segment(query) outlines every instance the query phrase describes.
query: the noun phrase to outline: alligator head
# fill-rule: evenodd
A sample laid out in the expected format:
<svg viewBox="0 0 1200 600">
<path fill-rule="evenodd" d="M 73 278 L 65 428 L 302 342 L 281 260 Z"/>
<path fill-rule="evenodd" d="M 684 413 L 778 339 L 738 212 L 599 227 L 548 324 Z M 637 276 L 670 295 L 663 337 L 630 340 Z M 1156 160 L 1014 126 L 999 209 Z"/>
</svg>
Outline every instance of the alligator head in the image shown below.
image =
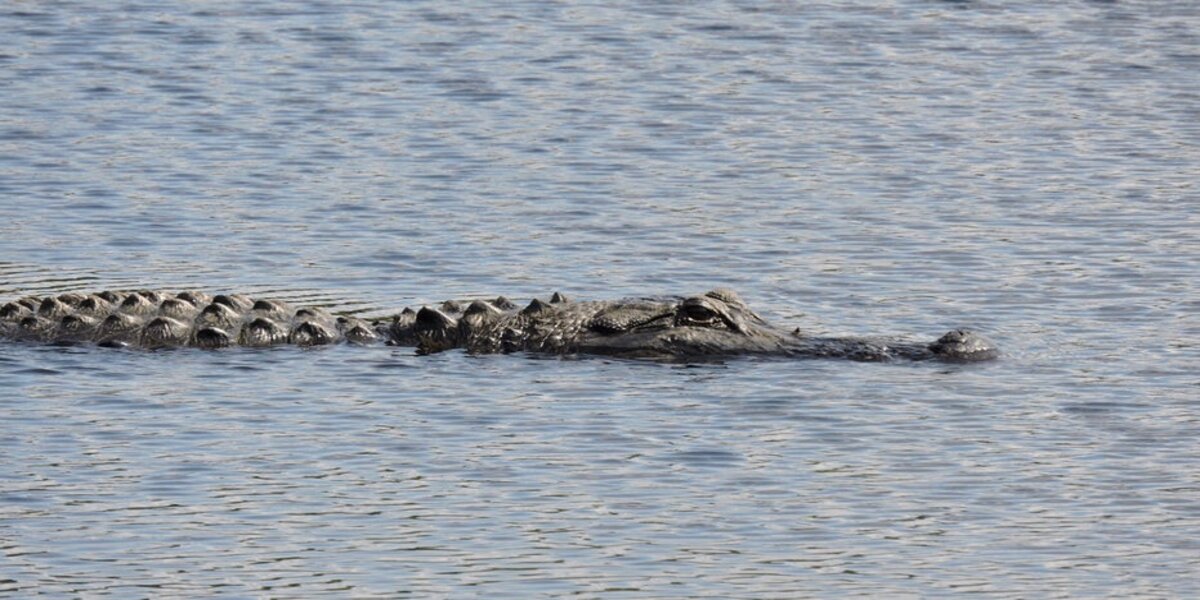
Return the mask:
<svg viewBox="0 0 1200 600">
<path fill-rule="evenodd" d="M 884 361 L 894 359 L 922 360 L 935 359 L 950 362 L 973 362 L 995 358 L 998 354 L 994 345 L 984 337 L 968 330 L 953 330 L 932 343 L 923 343 L 895 337 L 816 337 L 785 331 L 768 323 L 749 308 L 733 290 L 717 289 L 703 294 L 668 303 L 647 301 L 618 303 L 596 312 L 578 337 L 574 351 L 589 354 L 602 354 L 641 358 L 690 360 L 738 355 L 770 354 L 806 358 L 838 357 L 864 361 Z"/>
<path fill-rule="evenodd" d="M 635 301 L 619 303 L 596 312 L 578 335 L 575 352 L 643 358 L 671 358 L 688 359 L 746 354 L 777 353 L 786 351 L 790 341 L 786 333 L 773 327 L 751 310 L 733 290 L 715 289 L 704 294 L 670 302 L 650 301 Z"/>
</svg>

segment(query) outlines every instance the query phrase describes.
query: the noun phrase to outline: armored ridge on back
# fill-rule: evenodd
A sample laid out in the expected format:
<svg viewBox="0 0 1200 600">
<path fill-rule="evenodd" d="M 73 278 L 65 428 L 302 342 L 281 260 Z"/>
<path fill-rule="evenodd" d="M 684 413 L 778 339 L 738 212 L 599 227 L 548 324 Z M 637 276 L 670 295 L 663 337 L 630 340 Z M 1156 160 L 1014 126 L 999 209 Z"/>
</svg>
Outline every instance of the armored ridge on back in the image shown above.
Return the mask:
<svg viewBox="0 0 1200 600">
<path fill-rule="evenodd" d="M 986 338 L 966 330 L 953 330 L 932 343 L 921 343 L 893 337 L 816 337 L 774 327 L 755 314 L 731 289 L 717 289 L 697 296 L 629 299 L 613 301 L 570 301 L 557 292 L 547 301 L 535 299 L 522 309 L 503 297 L 492 300 L 448 301 L 435 308 L 407 309 L 391 318 L 367 319 L 332 314 L 319 308 L 292 307 L 282 302 L 233 294 L 212 296 L 194 292 L 169 293 L 157 291 L 105 292 L 24 298 L 0 306 L 0 338 L 52 344 L 85 344 L 153 349 L 186 346 L 212 349 L 233 346 L 259 347 L 286 344 L 313 346 L 337 343 L 408 345 L 423 355 L 461 347 L 471 353 L 535 352 L 562 355 L 587 354 L 663 360 L 697 360 L 742 355 L 774 355 L 805 358 L 842 358 L 866 361 L 898 359 L 918 360 L 973 361 L 995 358 L 997 351 Z"/>
</svg>

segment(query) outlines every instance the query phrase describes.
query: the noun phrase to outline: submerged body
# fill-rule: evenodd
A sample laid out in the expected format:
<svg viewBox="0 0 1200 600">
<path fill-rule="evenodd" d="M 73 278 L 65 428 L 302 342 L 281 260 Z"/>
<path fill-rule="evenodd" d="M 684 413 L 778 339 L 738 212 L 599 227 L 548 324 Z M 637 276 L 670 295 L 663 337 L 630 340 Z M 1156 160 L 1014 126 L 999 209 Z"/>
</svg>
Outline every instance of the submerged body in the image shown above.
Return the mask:
<svg viewBox="0 0 1200 600">
<path fill-rule="evenodd" d="M 176 294 L 154 291 L 111 292 L 23 298 L 0 307 L 0 336 L 17 340 L 57 344 L 93 343 L 103 346 L 149 348 L 296 345 L 309 346 L 346 342 L 356 344 L 382 343 L 415 347 L 422 355 L 460 347 L 471 353 L 529 352 L 565 355 L 589 354 L 652 359 L 693 360 L 750 354 L 877 361 L 890 359 L 970 361 L 994 358 L 998 352 L 985 338 L 965 330 L 953 330 L 930 344 L 885 337 L 814 337 L 773 327 L 752 311 L 733 290 L 717 289 L 698 296 L 574 302 L 556 293 L 548 301 L 534 300 L 522 309 L 502 297 L 492 300 L 448 301 L 435 308 L 407 309 L 391 318 L 369 319 L 333 315 L 320 309 L 292 307 L 280 302 L 237 295 Z"/>
</svg>

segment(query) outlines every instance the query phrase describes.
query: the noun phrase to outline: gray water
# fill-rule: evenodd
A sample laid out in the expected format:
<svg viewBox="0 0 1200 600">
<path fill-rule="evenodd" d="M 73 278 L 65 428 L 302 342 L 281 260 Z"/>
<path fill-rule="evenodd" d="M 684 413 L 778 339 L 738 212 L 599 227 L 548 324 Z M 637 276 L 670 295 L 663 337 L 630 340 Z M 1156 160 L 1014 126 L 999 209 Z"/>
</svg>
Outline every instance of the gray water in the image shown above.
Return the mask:
<svg viewBox="0 0 1200 600">
<path fill-rule="evenodd" d="M 0 344 L 0 597 L 263 597 L 709 598 L 883 597 L 1193 597 L 1200 594 L 1200 383 L 1196 338 L 1200 335 L 1200 9 L 1192 2 L 976 2 L 694 3 L 188 2 L 46 2 L 0 6 L 0 300 L 54 292 L 139 287 L 250 292 L 373 315 L 443 298 L 488 295 L 612 298 L 734 287 L 765 317 L 816 334 L 901 334 L 930 339 L 955 326 L 975 327 L 1004 347 L 1003 359 L 978 365 L 744 359 L 690 366 L 607 360 L 434 354 L 389 347 L 147 352 Z"/>
</svg>

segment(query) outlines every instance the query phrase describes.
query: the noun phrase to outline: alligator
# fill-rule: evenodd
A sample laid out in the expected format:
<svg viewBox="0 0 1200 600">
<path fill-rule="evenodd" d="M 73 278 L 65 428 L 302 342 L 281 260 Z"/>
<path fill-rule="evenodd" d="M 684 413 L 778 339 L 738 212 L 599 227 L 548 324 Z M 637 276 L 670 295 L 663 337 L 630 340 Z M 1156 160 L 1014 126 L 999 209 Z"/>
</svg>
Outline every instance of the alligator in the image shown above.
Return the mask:
<svg viewBox="0 0 1200 600">
<path fill-rule="evenodd" d="M 24 297 L 0 306 L 0 337 L 21 341 L 66 345 L 84 344 L 150 349 L 184 347 L 215 349 L 233 346 L 260 347 L 285 344 L 317 346 L 342 342 L 359 345 L 380 344 L 413 347 L 419 355 L 459 349 L 475 354 L 524 352 L 560 355 L 601 355 L 630 358 L 690 361 L 742 355 L 769 355 L 808 358 L 842 358 L 861 361 L 907 360 L 976 361 L 997 357 L 996 347 L 984 337 L 970 330 L 956 329 L 931 342 L 917 342 L 897 337 L 821 337 L 773 326 L 750 309 L 737 293 L 728 289 L 716 289 L 699 295 L 628 299 L 615 301 L 573 301 L 558 293 L 520 307 L 504 297 L 446 302 L 381 318 L 361 318 L 310 307 L 293 307 L 285 302 L 233 294 L 209 295 L 201 292 L 111 291 Z"/>
</svg>

